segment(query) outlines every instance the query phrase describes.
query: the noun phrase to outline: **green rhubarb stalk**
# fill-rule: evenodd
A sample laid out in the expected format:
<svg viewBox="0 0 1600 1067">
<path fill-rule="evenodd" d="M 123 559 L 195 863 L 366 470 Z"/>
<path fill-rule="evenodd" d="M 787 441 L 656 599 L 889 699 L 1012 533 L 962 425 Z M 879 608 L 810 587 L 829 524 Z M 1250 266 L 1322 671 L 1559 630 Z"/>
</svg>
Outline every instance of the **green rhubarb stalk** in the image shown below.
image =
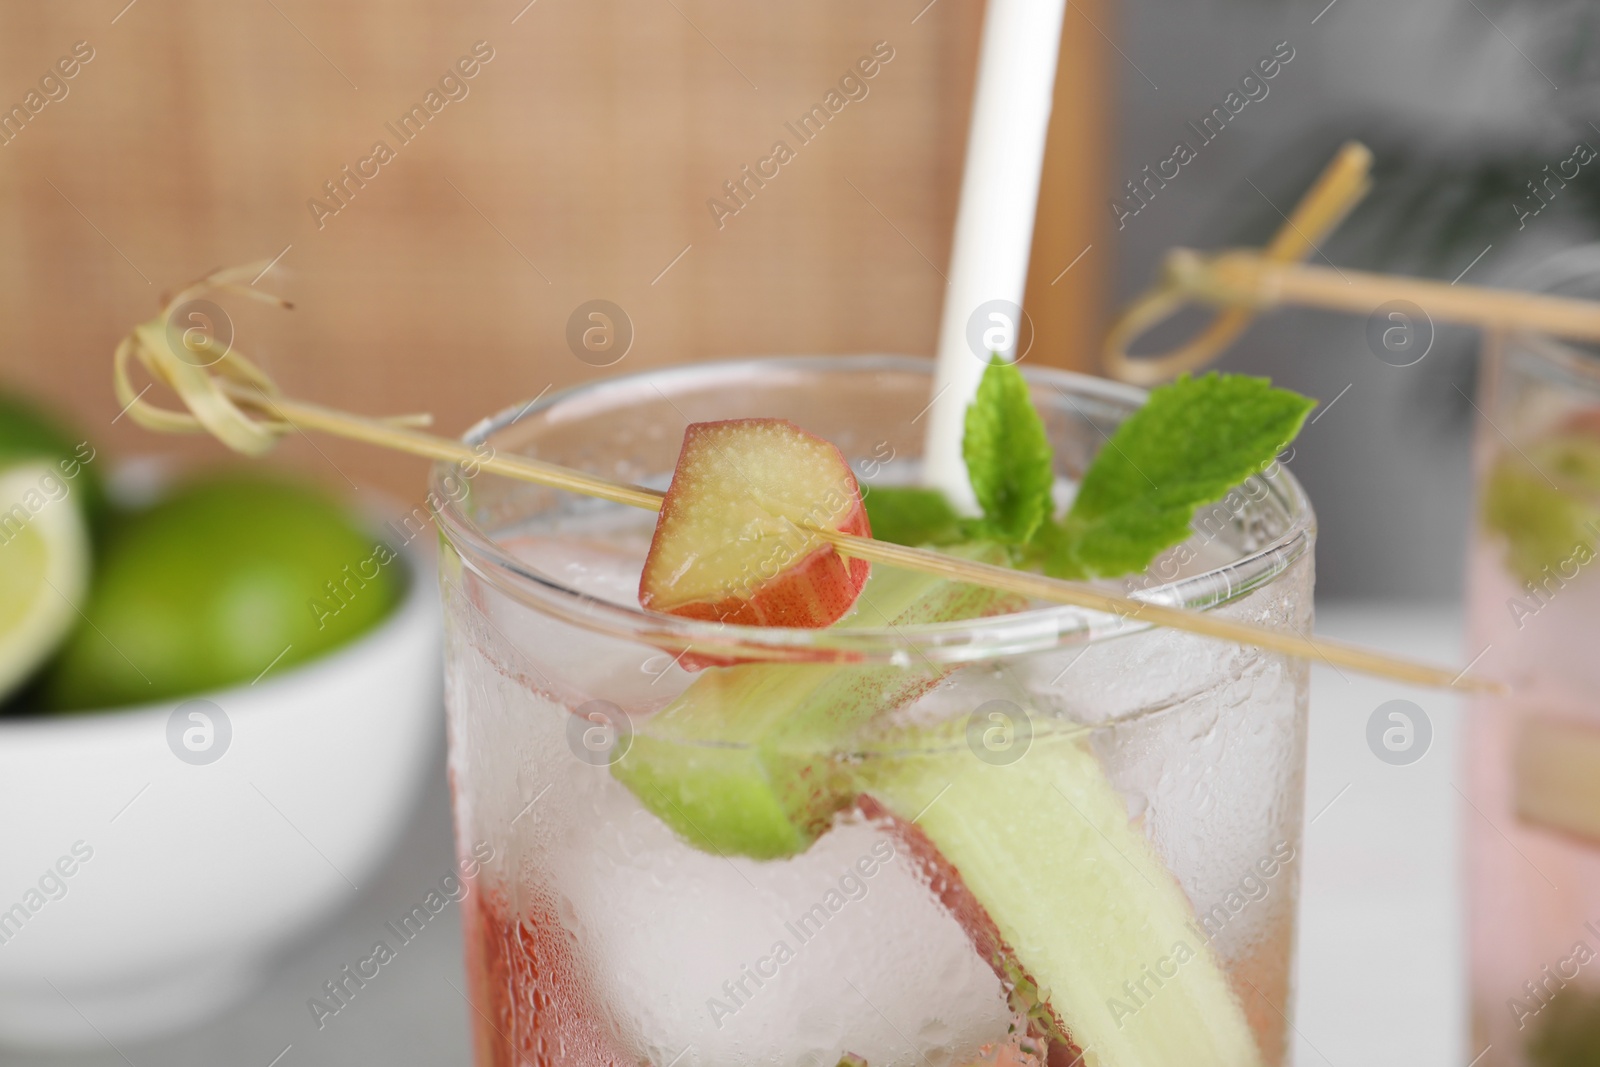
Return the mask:
<svg viewBox="0 0 1600 1067">
<path fill-rule="evenodd" d="M 853 799 L 848 768 L 840 754 L 852 734 L 887 710 L 903 706 L 930 689 L 955 667 L 916 662 L 907 665 L 757 664 L 708 669 L 669 706 L 651 716 L 612 771 L 648 809 L 689 842 L 708 851 L 770 859 L 801 853 Z M 884 628 L 983 616 L 1014 609 L 1019 604 L 1013 595 L 910 571 L 878 567 L 862 592 L 856 613 L 838 625 L 842 628 Z M 1003 557 L 995 546 L 975 545 L 950 550 L 955 555 L 992 563 Z"/>
<path fill-rule="evenodd" d="M 1506 538 L 1506 565 L 1516 578 L 1538 584 L 1564 569 L 1583 564 L 1594 557 L 1600 522 L 1600 442 L 1587 434 L 1560 434 L 1498 458 L 1484 481 L 1480 506 L 1484 526 Z"/>
<path fill-rule="evenodd" d="M 1129 823 L 1124 802 L 1078 736 L 1039 733 L 1019 760 L 999 765 L 974 758 L 962 742 L 927 734 L 896 736 L 892 748 L 903 755 L 865 761 L 860 781 L 871 796 L 917 828 L 955 870 L 1056 1018 L 1090 1063 L 1113 1067 L 1253 1067 L 1263 1062 L 1244 1012 L 1181 890 L 1141 831 Z"/>
</svg>

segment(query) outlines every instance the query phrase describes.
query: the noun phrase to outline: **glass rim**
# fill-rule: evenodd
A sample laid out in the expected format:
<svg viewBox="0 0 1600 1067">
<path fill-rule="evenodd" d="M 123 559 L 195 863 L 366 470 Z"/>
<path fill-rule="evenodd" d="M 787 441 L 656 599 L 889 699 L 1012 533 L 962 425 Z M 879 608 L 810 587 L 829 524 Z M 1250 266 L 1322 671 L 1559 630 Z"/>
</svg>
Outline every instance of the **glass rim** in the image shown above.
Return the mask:
<svg viewBox="0 0 1600 1067">
<path fill-rule="evenodd" d="M 1483 347 L 1488 350 L 1507 352 L 1520 358 L 1537 360 L 1548 368 L 1547 374 L 1559 375 L 1572 384 L 1588 389 L 1600 388 L 1600 345 L 1561 337 L 1534 329 L 1512 328 L 1486 331 Z M 1518 288 L 1532 292 L 1589 300 L 1600 299 L 1600 242 L 1586 242 L 1562 249 L 1516 271 L 1509 280 Z"/>
<path fill-rule="evenodd" d="M 1600 389 L 1600 353 L 1555 335 L 1532 331 L 1521 330 L 1497 335 L 1489 339 L 1488 348 L 1503 352 L 1512 359 L 1520 362 L 1535 361 L 1545 368 L 1545 375 L 1560 377 L 1565 383 L 1589 390 Z"/>
<path fill-rule="evenodd" d="M 467 515 L 463 507 L 473 494 L 447 491 L 443 481 L 458 474 L 461 464 L 441 460 L 434 465 L 430 482 L 441 532 L 466 569 L 520 604 L 583 628 L 679 653 L 691 648 L 697 656 L 742 661 L 878 662 L 895 664 L 971 662 L 1101 641 L 1150 629 L 1151 623 L 1067 605 L 1050 605 L 984 618 L 880 628 L 814 629 L 743 626 L 680 618 L 598 598 L 541 572 L 507 551 Z M 832 370 L 915 372 L 933 378 L 934 360 L 917 356 L 857 355 L 738 358 L 656 368 L 583 383 L 505 408 L 470 427 L 461 439 L 475 448 L 515 422 L 571 406 L 576 417 L 607 409 L 603 394 L 672 396 L 674 391 L 745 375 Z M 1122 593 L 1150 603 L 1206 611 L 1231 603 L 1272 582 L 1310 551 L 1315 537 L 1314 515 L 1304 490 L 1287 469 L 1278 464 L 1276 474 L 1259 478 L 1287 516 L 1286 528 L 1265 544 L 1215 568 Z M 1047 367 L 1023 367 L 1030 385 L 1138 408 L 1148 395 L 1143 389 L 1099 377 Z M 1252 499 L 1236 518 L 1261 508 L 1263 499 Z"/>
</svg>

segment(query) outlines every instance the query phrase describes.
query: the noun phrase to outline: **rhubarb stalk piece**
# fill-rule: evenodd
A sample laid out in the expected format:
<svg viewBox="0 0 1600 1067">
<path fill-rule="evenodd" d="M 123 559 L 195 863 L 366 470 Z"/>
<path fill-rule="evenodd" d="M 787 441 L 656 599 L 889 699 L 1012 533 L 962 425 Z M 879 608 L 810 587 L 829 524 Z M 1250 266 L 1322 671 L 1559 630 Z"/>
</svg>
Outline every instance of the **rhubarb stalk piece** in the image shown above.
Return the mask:
<svg viewBox="0 0 1600 1067">
<path fill-rule="evenodd" d="M 807 527 L 820 527 L 870 537 L 869 523 L 854 473 L 837 447 L 783 419 L 739 419 L 689 425 L 642 572 L 639 599 L 644 608 L 687 618 L 740 625 L 815 628 L 831 625 L 850 609 L 869 576 L 867 561 L 846 558 Z"/>
<path fill-rule="evenodd" d="M 851 770 L 842 754 L 852 736 L 879 716 L 914 701 L 955 668 L 918 661 L 907 665 L 751 664 L 708 670 L 670 704 L 640 725 L 626 754 L 611 770 L 648 808 L 686 840 L 707 851 L 765 859 L 785 857 L 803 851 L 856 796 Z M 840 628 L 893 628 L 1001 613 L 1021 606 L 1013 595 L 909 571 L 883 568 L 871 578 L 857 611 Z M 954 550 L 966 558 L 989 560 L 1000 556 L 994 546 L 970 546 Z"/>
<path fill-rule="evenodd" d="M 1085 1054 L 1085 1061 L 1106 1067 L 1257 1067 L 1263 1062 L 1244 1013 L 1184 894 L 1140 831 L 1129 823 L 1125 804 L 1079 736 L 1040 734 L 1014 762 L 987 762 L 948 738 L 897 738 L 895 747 L 905 755 L 866 761 L 861 780 L 874 800 L 917 828 L 939 855 L 942 868 L 959 880 L 966 906 L 952 909 L 980 949 L 1003 954 L 1032 985 L 1045 1012 Z"/>
</svg>

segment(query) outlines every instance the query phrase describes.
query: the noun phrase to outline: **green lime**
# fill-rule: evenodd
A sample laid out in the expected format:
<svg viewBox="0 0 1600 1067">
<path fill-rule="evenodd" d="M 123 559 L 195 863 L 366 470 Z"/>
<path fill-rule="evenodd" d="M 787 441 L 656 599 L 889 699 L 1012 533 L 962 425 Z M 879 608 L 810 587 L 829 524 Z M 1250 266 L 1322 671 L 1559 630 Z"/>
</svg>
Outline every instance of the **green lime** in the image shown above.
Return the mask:
<svg viewBox="0 0 1600 1067">
<path fill-rule="evenodd" d="M 53 460 L 26 460 L 0 469 L 0 699 L 12 692 L 47 658 L 77 621 L 76 605 L 85 599 L 92 566 L 92 551 L 88 525 L 81 510 L 67 499 L 65 485 Z"/>
<path fill-rule="evenodd" d="M 326 653 L 365 632 L 389 614 L 404 590 L 405 575 L 395 550 L 358 526 L 338 503 L 314 489 L 265 476 L 233 474 L 191 484 L 149 509 L 111 521 L 95 584 L 84 610 L 85 618 L 47 671 L 42 691 L 45 706 L 58 710 L 105 708 L 170 698 L 246 682 Z"/>
<path fill-rule="evenodd" d="M 76 605 L 85 599 L 92 565 L 91 518 L 103 513 L 103 495 L 94 469 L 95 449 L 22 399 L 0 393 L 0 701 L 25 681 L 64 638 L 76 620 Z"/>
<path fill-rule="evenodd" d="M 26 460 L 52 460 L 56 465 L 56 473 L 66 485 L 79 508 L 94 523 L 104 514 L 105 496 L 98 470 L 96 450 L 84 439 L 75 435 L 66 425 L 19 397 L 0 392 L 0 470 Z"/>
</svg>

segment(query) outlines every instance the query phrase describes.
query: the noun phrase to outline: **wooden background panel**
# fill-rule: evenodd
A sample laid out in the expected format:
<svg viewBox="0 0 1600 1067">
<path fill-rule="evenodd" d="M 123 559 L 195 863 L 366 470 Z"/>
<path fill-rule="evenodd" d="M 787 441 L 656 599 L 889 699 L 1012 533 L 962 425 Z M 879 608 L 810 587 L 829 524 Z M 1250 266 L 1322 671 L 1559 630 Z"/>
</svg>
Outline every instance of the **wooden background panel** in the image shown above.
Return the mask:
<svg viewBox="0 0 1600 1067">
<path fill-rule="evenodd" d="M 154 438 L 121 419 L 109 386 L 109 352 L 122 332 L 155 312 L 160 294 L 214 267 L 284 254 L 262 284 L 296 300 L 291 314 L 228 303 L 239 343 L 296 395 L 371 412 L 431 410 L 451 433 L 522 396 L 621 370 L 708 357 L 785 352 L 931 351 L 943 292 L 982 6 L 957 0 L 740 4 L 724 0 L 549 0 L 479 3 L 144 0 L 66 0 L 0 11 L 0 102 L 17 100 L 79 39 L 96 55 L 0 154 L 0 377 L 66 405 L 117 454 L 157 451 L 216 456 L 216 445 Z M 1059 271 L 1064 250 L 1092 229 L 1094 171 L 1103 146 L 1082 141 L 1104 110 L 1096 100 L 1058 111 L 1046 198 L 1078 206 L 1041 212 L 1039 270 Z M 424 466 L 336 442 L 287 441 L 283 458 L 322 475 L 416 495 Z M 565 343 L 567 319 L 581 302 L 611 299 L 632 318 L 637 341 L 621 365 L 603 371 L 577 359 Z M 788 130 L 881 40 L 895 55 L 809 144 Z M 481 40 L 494 55 L 408 144 L 388 129 Z M 706 202 L 783 140 L 795 157 L 719 226 Z M 319 224 L 307 204 L 382 139 L 395 155 Z M 1090 257 L 1030 306 L 1093 307 L 1109 260 Z M 1068 14 L 1067 56 L 1089 50 L 1068 76 L 1103 86 L 1089 26 Z M 1082 337 L 1037 346 L 1034 358 L 1056 362 L 1082 358 Z M 1094 315 L 1073 311 L 1051 337 L 1082 333 Z"/>
<path fill-rule="evenodd" d="M 1053 365 L 1100 373 L 1099 349 L 1110 315 L 1115 262 L 1108 204 L 1116 164 L 1114 131 L 1116 63 L 1120 61 L 1105 34 L 1114 34 L 1114 0 L 1072 0 L 1065 15 L 1049 140 L 1043 170 L 1025 304 L 1036 329 L 1036 348 L 1029 358 Z"/>
</svg>

